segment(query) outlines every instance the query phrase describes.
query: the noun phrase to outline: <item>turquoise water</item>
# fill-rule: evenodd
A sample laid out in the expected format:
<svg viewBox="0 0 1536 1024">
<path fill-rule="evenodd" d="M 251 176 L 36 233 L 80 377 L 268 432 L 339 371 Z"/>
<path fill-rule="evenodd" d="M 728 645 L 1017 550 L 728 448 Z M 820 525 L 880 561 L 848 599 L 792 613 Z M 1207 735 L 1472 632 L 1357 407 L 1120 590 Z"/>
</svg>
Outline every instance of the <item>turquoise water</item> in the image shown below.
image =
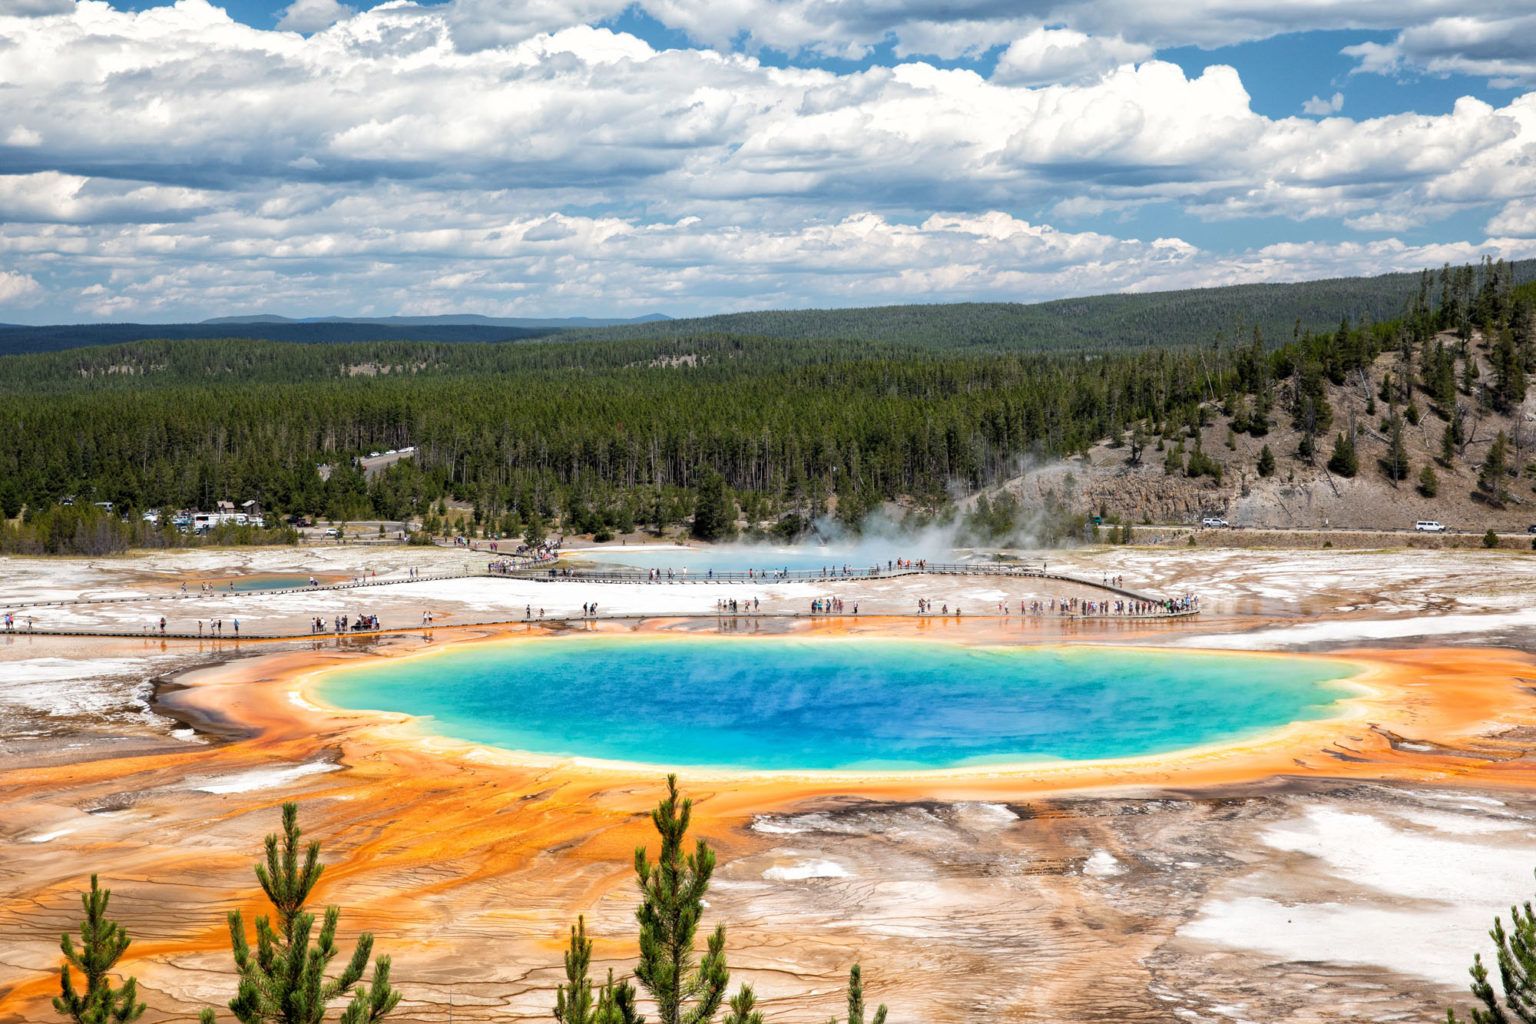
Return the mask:
<svg viewBox="0 0 1536 1024">
<path fill-rule="evenodd" d="M 769 573 L 786 569 L 794 571 L 849 568 L 856 571 L 866 570 L 876 563 L 883 567 L 887 560 L 908 556 L 896 547 L 866 550 L 842 547 L 729 545 L 687 549 L 673 548 L 627 550 L 621 546 L 567 551 L 567 560 L 574 565 L 608 568 L 658 569 L 679 572 L 686 568 L 690 576 L 701 576 L 712 570 L 719 572 L 744 572 L 750 569 Z M 946 561 L 959 561 L 958 556 L 946 556 Z"/>
<path fill-rule="evenodd" d="M 1331 683 L 1353 674 L 1352 666 L 1338 662 L 1098 648 L 975 648 L 936 642 L 853 640 L 568 637 L 490 644 L 334 674 L 321 682 L 320 695 L 337 706 L 429 716 L 428 729 L 445 735 L 520 751 L 661 765 L 767 769 L 917 769 L 1044 759 L 1092 759 L 1156 753 L 1245 735 L 1300 719 L 1323 717 L 1345 690 Z"/>
<path fill-rule="evenodd" d="M 245 592 L 267 590 L 296 589 L 309 586 L 309 575 L 259 575 L 235 579 L 233 583 L 235 592 Z"/>
</svg>

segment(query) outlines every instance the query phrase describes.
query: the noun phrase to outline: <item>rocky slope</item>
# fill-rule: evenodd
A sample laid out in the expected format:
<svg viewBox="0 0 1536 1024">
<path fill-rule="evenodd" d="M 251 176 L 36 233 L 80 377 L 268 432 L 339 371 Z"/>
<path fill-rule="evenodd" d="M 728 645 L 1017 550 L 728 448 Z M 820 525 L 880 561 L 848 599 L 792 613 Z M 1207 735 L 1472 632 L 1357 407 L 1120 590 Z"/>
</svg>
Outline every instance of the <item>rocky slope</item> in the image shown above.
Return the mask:
<svg viewBox="0 0 1536 1024">
<path fill-rule="evenodd" d="M 1440 460 L 1441 438 L 1446 425 L 1421 390 L 1414 395 L 1420 422 L 1406 425 L 1405 440 L 1410 466 L 1408 479 L 1393 483 L 1384 466 L 1390 443 L 1383 426 L 1387 403 L 1371 398 L 1397 358 L 1390 354 L 1378 358 L 1370 380 L 1327 387 L 1334 422 L 1329 434 L 1318 439 L 1316 455 L 1310 461 L 1297 455 L 1302 438 L 1285 408 L 1290 381 L 1277 384 L 1268 433 L 1259 438 L 1231 430 L 1232 419 L 1215 402 L 1208 405 L 1210 423 L 1199 432 L 1199 448 L 1221 466 L 1222 478 L 1192 477 L 1165 469 L 1168 447 L 1178 442 L 1150 440 L 1135 464 L 1129 443 L 1104 440 L 1082 456 L 1031 469 L 1003 485 L 1030 508 L 1054 501 L 1114 520 L 1136 523 L 1196 524 L 1203 515 L 1222 515 L 1235 526 L 1314 529 L 1408 529 L 1419 519 L 1437 519 L 1458 530 L 1518 532 L 1536 521 L 1536 389 L 1509 415 L 1481 409 L 1473 395 L 1457 394 L 1465 413 L 1466 443 L 1448 463 Z M 1479 470 L 1498 432 L 1509 437 L 1509 458 L 1515 474 L 1508 479 L 1508 496 L 1502 508 L 1492 506 L 1478 490 Z M 1359 471 L 1350 479 L 1325 468 L 1335 433 L 1348 432 L 1354 422 Z M 1439 481 L 1434 497 L 1426 496 L 1418 486 L 1420 471 L 1429 464 Z M 1265 478 L 1258 470 L 1262 449 L 1267 446 L 1275 457 L 1275 473 Z M 1473 339 L 1484 382 L 1491 376 L 1480 339 Z M 1196 437 L 1183 437 L 1185 450 L 1195 451 Z"/>
</svg>

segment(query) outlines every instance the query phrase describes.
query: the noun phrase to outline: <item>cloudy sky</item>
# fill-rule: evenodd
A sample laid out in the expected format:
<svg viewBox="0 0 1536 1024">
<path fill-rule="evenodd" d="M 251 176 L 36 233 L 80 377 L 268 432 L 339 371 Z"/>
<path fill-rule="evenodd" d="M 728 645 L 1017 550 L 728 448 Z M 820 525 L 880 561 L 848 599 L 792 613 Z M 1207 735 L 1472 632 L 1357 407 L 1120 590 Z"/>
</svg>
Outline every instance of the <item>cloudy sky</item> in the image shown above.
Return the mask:
<svg viewBox="0 0 1536 1024">
<path fill-rule="evenodd" d="M 745 0 L 602 0 L 292 1 L 0 0 L 0 322 L 167 321 L 234 313 L 332 314 L 681 315 L 738 309 L 1008 299 L 1383 272 L 1493 256 L 1536 257 L 1536 0 Z"/>
</svg>

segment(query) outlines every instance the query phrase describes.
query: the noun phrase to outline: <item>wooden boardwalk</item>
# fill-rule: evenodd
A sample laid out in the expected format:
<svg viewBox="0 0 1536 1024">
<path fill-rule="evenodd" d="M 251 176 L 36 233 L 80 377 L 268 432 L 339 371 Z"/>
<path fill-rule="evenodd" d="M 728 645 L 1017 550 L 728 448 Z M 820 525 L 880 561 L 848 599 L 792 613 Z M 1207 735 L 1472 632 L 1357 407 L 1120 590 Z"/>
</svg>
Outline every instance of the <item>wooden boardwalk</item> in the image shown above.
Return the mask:
<svg viewBox="0 0 1536 1024">
<path fill-rule="evenodd" d="M 790 583 L 844 584 L 914 576 L 962 576 L 1045 580 L 1068 583 L 1155 607 L 1143 613 L 1048 612 L 1013 615 L 983 614 L 964 618 L 1016 621 L 1109 622 L 1184 618 L 1199 614 L 1198 603 L 1186 608 L 1180 602 L 1086 577 L 1010 563 L 932 563 L 859 569 L 843 566 L 811 570 L 744 571 L 691 573 L 672 570 L 616 570 L 553 568 L 546 562 L 521 561 L 506 569 L 489 567 L 512 559 L 502 557 L 489 562 L 486 569 L 367 579 L 310 586 L 243 590 L 190 591 L 136 596 L 74 599 L 0 606 L 24 621 L 26 610 L 82 606 L 194 601 L 201 598 L 256 598 L 285 595 L 348 591 L 435 581 L 474 578 L 519 579 L 555 585 L 564 583 L 720 586 Z M 660 612 L 502 619 L 339 632 L 201 632 L 81 628 L 73 629 L 27 628 L 20 622 L 2 635 L 194 640 L 222 642 L 357 638 L 452 629 L 661 618 L 740 620 L 771 619 L 960 619 L 959 615 L 895 613 L 729 612 Z"/>
</svg>

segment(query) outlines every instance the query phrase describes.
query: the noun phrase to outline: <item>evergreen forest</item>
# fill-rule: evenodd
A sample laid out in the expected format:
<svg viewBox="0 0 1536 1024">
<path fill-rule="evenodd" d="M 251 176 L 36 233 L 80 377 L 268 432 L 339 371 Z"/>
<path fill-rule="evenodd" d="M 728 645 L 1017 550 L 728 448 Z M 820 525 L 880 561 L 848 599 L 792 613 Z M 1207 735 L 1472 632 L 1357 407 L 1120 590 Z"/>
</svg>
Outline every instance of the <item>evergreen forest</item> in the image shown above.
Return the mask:
<svg viewBox="0 0 1536 1024">
<path fill-rule="evenodd" d="M 1130 440 L 1133 458 L 1148 438 L 1171 437 L 1226 411 L 1238 430 L 1260 430 L 1269 417 L 1289 415 L 1328 459 L 1333 423 L 1322 383 L 1344 381 L 1390 351 L 1399 353 L 1391 407 L 1425 404 L 1451 421 L 1466 398 L 1499 407 L 1519 401 L 1536 360 L 1531 318 L 1536 285 L 1519 283 L 1514 264 L 1488 262 L 1418 275 L 1413 292 L 1393 318 L 1339 317 L 1325 330 L 1292 325 L 1280 338 L 1257 323 L 1186 345 L 1107 344 L 1042 350 L 912 338 L 895 325 L 889 338 L 810 338 L 729 333 L 677 334 L 672 321 L 619 330 L 661 333 L 616 340 L 543 339 L 509 344 L 394 342 L 302 344 L 235 339 L 146 341 L 0 358 L 0 512 L 17 522 L 0 535 L 0 549 L 71 551 L 94 502 L 111 502 L 117 516 L 148 509 L 210 508 L 215 501 L 257 499 L 269 513 L 353 520 L 419 518 L 429 530 L 443 529 L 450 509 L 464 510 L 462 529 L 505 536 L 657 530 L 689 523 L 704 490 L 723 532 L 740 519 L 792 532 L 830 512 L 852 525 L 886 501 L 932 514 L 952 498 L 1010 477 L 1023 459 L 1071 456 L 1106 438 Z M 1476 335 L 1496 373 L 1467 392 L 1468 344 Z M 415 454 L 370 477 L 358 461 L 369 453 L 411 446 Z M 138 526 L 122 544 L 152 542 Z M 282 540 L 281 533 L 253 531 L 250 540 Z"/>
</svg>

